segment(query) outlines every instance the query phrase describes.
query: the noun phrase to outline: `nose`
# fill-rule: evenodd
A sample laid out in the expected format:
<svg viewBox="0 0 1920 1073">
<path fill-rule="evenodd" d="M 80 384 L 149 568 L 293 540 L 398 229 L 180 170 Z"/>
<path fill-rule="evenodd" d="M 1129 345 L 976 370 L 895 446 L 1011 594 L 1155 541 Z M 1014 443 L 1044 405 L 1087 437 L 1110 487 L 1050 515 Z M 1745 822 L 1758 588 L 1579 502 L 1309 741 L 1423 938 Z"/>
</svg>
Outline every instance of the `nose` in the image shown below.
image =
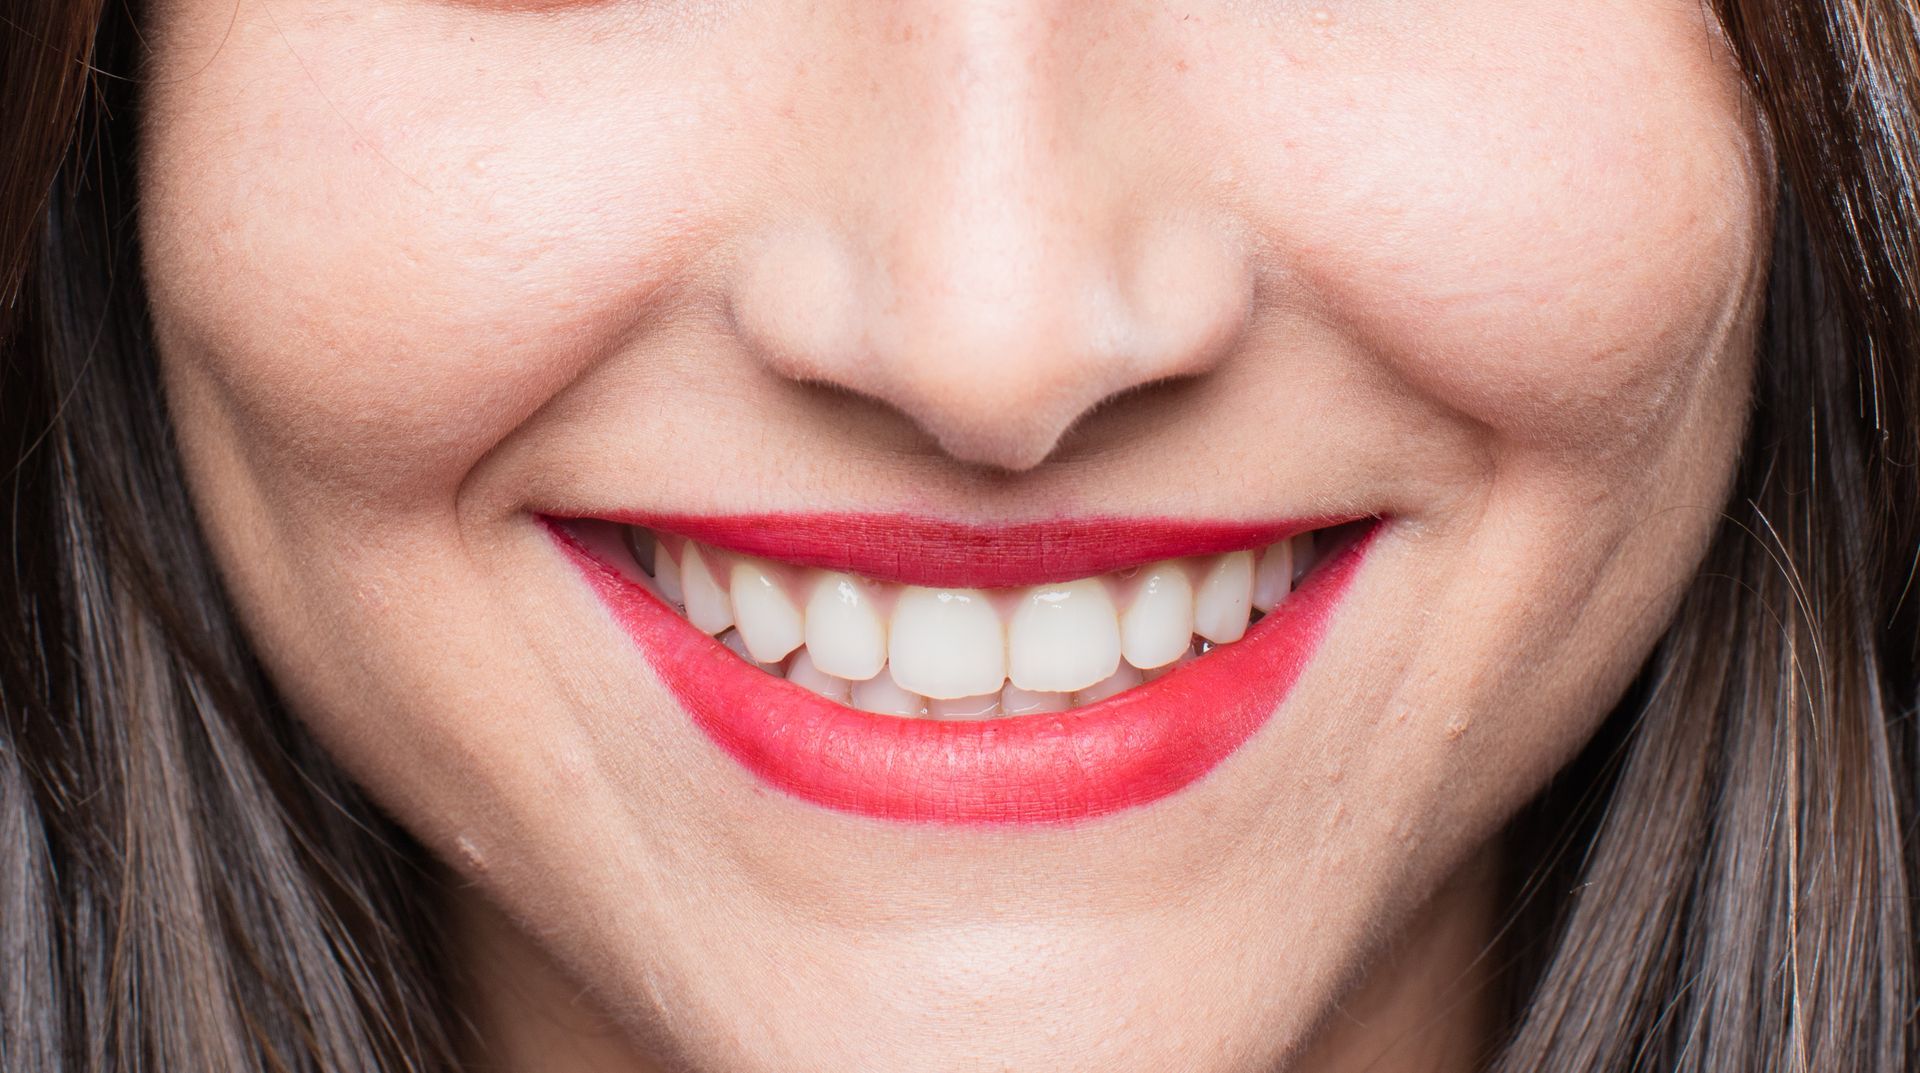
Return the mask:
<svg viewBox="0 0 1920 1073">
<path fill-rule="evenodd" d="M 784 377 L 850 390 L 898 410 L 956 460 L 1016 472 L 1039 466 L 1082 415 L 1134 387 L 1206 373 L 1223 360 L 1243 331 L 1253 293 L 1247 253 L 1234 222 L 1180 183 L 1192 167 L 1170 168 L 1164 141 L 1129 133 L 1124 104 L 1101 108 L 1077 78 L 1065 22 L 1043 4 L 940 5 L 944 15 L 920 25 L 913 47 L 891 47 L 861 74 L 873 91 L 838 97 L 866 101 L 829 121 L 842 154 L 829 157 L 841 194 L 782 220 L 749 240 L 729 295 L 735 327 L 753 355 Z M 1138 92 L 1111 95 L 1108 102 L 1139 100 Z"/>
</svg>

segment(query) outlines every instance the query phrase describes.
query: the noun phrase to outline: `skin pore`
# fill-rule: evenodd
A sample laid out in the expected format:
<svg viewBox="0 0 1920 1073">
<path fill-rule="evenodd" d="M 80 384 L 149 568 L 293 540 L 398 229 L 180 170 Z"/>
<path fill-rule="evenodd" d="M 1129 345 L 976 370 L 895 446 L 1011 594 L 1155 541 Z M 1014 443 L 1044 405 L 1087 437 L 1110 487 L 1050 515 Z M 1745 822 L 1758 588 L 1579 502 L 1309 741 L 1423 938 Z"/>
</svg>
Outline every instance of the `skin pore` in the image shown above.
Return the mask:
<svg viewBox="0 0 1920 1073">
<path fill-rule="evenodd" d="M 1715 527 L 1742 433 L 1771 212 L 1772 166 L 1708 13 L 1681 0 L 1386 0 L 1382 3 L 714 2 L 443 0 L 162 0 L 150 12 L 139 226 L 169 405 L 205 531 L 257 652 L 289 704 L 345 767 L 444 862 L 477 1054 L 498 1070 L 1465 1070 L 1490 1042 L 1497 830 L 1594 731 L 1653 644 Z M 769 791 L 703 739 L 548 539 L 537 515 L 615 511 L 906 511 L 984 523 L 1095 514 L 1231 519 L 1376 514 L 1389 519 L 1282 712 L 1207 778 L 1164 800 L 1071 826 L 953 829 L 848 816 Z"/>
</svg>

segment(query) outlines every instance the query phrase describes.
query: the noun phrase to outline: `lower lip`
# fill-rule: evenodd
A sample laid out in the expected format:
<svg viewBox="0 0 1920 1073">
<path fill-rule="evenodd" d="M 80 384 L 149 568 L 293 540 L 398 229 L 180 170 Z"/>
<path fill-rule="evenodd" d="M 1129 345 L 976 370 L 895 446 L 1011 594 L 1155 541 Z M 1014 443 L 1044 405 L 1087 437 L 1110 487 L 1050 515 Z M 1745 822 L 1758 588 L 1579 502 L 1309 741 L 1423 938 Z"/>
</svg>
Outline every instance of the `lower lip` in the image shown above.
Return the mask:
<svg viewBox="0 0 1920 1073">
<path fill-rule="evenodd" d="M 1278 710 L 1317 647 L 1330 617 L 1378 532 L 1378 525 L 1318 566 L 1286 601 L 1251 627 L 1243 639 L 1106 700 L 1069 711 L 965 721 L 907 718 L 863 712 L 835 703 L 750 665 L 558 527 L 549 528 L 558 545 L 638 646 L 700 730 L 757 778 L 781 791 L 828 808 L 892 821 L 952 825 L 1056 825 L 1097 817 L 1161 799 L 1193 784 L 1250 739 Z"/>
</svg>

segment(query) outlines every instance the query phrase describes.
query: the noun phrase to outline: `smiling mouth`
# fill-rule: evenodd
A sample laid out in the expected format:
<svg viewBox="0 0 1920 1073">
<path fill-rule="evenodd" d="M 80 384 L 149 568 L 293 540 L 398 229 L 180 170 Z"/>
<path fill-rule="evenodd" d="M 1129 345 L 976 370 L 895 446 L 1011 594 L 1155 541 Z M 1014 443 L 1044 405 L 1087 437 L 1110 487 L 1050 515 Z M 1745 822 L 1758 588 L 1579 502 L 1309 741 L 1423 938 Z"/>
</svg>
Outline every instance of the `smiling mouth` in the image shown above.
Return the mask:
<svg viewBox="0 0 1920 1073">
<path fill-rule="evenodd" d="M 1244 742 L 1278 706 L 1311 653 L 1333 606 L 1379 526 L 1377 519 L 1336 519 L 1327 523 L 1207 524 L 1148 519 L 1103 519 L 976 527 L 913 517 L 808 515 L 737 517 L 638 516 L 545 518 L 550 530 L 703 731 L 763 781 L 818 804 L 885 818 L 954 823 L 1033 823 L 1085 818 L 1156 799 L 1194 781 Z"/>
</svg>

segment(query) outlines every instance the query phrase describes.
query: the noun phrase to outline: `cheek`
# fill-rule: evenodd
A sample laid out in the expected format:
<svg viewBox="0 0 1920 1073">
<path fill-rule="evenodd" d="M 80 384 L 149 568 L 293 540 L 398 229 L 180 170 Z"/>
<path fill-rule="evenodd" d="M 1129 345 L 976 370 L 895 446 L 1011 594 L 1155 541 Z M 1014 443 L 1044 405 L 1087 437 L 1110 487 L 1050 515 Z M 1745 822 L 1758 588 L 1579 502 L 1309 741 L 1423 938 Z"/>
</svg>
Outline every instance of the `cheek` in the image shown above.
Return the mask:
<svg viewBox="0 0 1920 1073">
<path fill-rule="evenodd" d="M 1263 222 L 1285 251 L 1282 284 L 1307 290 L 1319 310 L 1420 394 L 1488 429 L 1505 443 L 1591 451 L 1643 442 L 1693 396 L 1688 389 L 1726 344 L 1758 282 L 1771 208 L 1766 163 L 1731 63 L 1702 32 L 1701 16 L 1655 15 L 1655 5 L 1561 13 L 1525 2 L 1503 17 L 1456 20 L 1438 43 L 1399 33 L 1355 36 L 1330 57 L 1344 68 L 1339 78 L 1315 75 L 1316 55 L 1296 53 L 1270 72 L 1260 96 L 1266 132 L 1247 171 L 1268 176 Z"/>
<path fill-rule="evenodd" d="M 143 235 L 156 324 L 173 374 L 204 386 L 261 470 L 340 487 L 336 498 L 390 505 L 451 487 L 485 451 L 603 352 L 651 306 L 663 281 L 685 272 L 714 183 L 702 180 L 702 88 L 654 58 L 650 73 L 602 57 L 590 74 L 561 49 L 540 47 L 580 31 L 448 35 L 416 6 L 381 8 L 371 17 L 314 3 L 272 19 L 245 2 L 229 33 L 227 5 L 183 5 L 223 10 L 216 27 L 182 18 L 166 28 L 172 67 L 154 81 L 143 153 Z"/>
</svg>

